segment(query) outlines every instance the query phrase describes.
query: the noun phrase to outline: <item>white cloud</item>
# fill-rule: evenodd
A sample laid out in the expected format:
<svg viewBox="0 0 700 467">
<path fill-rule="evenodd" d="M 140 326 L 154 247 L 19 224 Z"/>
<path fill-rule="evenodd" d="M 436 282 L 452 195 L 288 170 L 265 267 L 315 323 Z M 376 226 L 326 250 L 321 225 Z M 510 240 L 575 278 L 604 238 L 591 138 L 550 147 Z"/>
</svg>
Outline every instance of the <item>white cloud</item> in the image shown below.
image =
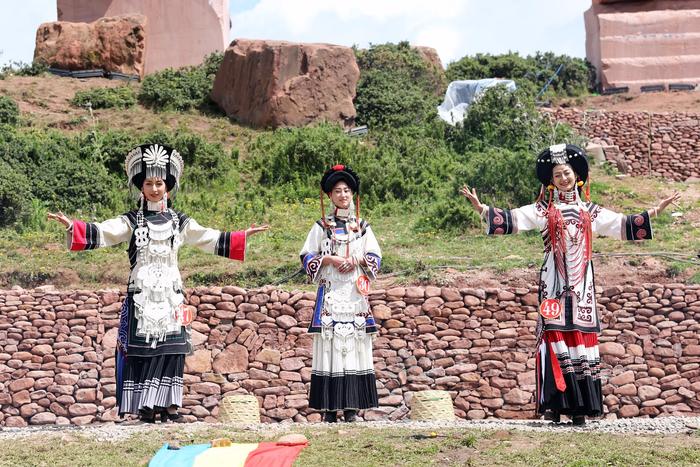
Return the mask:
<svg viewBox="0 0 700 467">
<path fill-rule="evenodd" d="M 473 0 L 326 0 L 260 0 L 253 8 L 233 15 L 231 38 L 271 39 L 310 42 L 328 42 L 343 45 L 355 44 L 364 47 L 371 43 L 395 42 L 407 40 L 416 45 L 435 47 L 445 64 L 466 55 L 480 52 L 501 53 L 513 50 L 525 55 L 541 50 L 580 56 L 585 56 L 585 33 L 582 14 L 590 5 L 590 0 L 495 0 L 491 1 Z"/>
<path fill-rule="evenodd" d="M 37 28 L 41 23 L 57 20 L 56 0 L 35 0 L 13 1 L 3 0 L 0 4 L 0 52 L 0 63 L 7 63 L 11 61 L 20 61 L 28 63 L 32 62 Z"/>
</svg>

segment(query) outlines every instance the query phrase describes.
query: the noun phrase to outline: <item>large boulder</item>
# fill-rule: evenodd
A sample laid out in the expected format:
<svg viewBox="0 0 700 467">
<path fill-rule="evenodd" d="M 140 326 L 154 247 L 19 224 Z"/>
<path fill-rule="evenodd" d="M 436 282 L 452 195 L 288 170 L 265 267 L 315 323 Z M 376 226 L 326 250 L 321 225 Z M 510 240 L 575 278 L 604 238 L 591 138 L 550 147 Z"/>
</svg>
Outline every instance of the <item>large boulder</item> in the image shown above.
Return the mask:
<svg viewBox="0 0 700 467">
<path fill-rule="evenodd" d="M 693 84 L 700 83 L 700 37 L 700 0 L 614 1 L 596 0 L 585 14 L 587 59 L 595 66 L 602 89 L 627 86 L 632 92 L 638 92 L 644 85 Z"/>
<path fill-rule="evenodd" d="M 326 44 L 293 43 L 282 41 L 272 41 L 237 39 L 226 50 L 223 62 L 216 76 L 211 98 L 231 117 L 239 122 L 259 127 L 286 127 L 301 126 L 320 120 L 337 122 L 347 126 L 352 124 L 356 115 L 353 101 L 359 76 L 359 71 L 353 51 L 348 47 Z"/>
<path fill-rule="evenodd" d="M 80 22 L 91 22 L 103 17 L 140 14 L 146 17 L 148 22 L 147 39 L 147 49 L 145 53 L 145 74 L 167 68 L 177 68 L 201 63 L 204 57 L 212 52 L 224 50 L 229 41 L 230 21 L 229 0 L 65 0 L 57 0 L 57 15 L 59 21 Z"/>
<path fill-rule="evenodd" d="M 102 18 L 92 23 L 72 23 L 59 21 L 41 24 L 37 30 L 34 60 L 44 63 L 51 67 L 68 70 L 103 69 L 109 71 L 141 76 L 144 74 L 146 17 L 139 15 Z"/>
</svg>

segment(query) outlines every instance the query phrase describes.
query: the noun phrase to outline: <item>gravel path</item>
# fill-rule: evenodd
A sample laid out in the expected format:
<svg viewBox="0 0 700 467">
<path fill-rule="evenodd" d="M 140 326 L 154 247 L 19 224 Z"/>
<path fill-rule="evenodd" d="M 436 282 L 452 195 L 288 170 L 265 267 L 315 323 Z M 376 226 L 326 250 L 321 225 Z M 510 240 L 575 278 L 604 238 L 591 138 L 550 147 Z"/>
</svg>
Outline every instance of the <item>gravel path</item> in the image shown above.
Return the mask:
<svg viewBox="0 0 700 467">
<path fill-rule="evenodd" d="M 499 430 L 593 432 L 624 434 L 664 435 L 690 433 L 700 430 L 700 417 L 659 417 L 654 419 L 634 418 L 614 420 L 599 420 L 589 421 L 585 427 L 574 427 L 570 424 L 554 425 L 550 422 L 539 420 L 505 420 L 499 419 L 446 422 L 391 421 L 361 422 L 352 425 L 320 423 L 285 423 L 246 425 L 240 424 L 234 425 L 212 424 L 200 422 L 187 424 L 151 425 L 130 425 L 110 423 L 78 427 L 74 426 L 41 426 L 21 428 L 0 428 L 0 441 L 12 439 L 47 436 L 85 436 L 100 441 L 121 441 L 137 433 L 146 433 L 154 431 L 171 431 L 180 434 L 195 433 L 208 430 L 227 429 L 259 433 L 270 436 L 309 429 L 319 431 L 357 427 L 372 429 L 400 429 L 433 430 L 455 429 L 497 431 Z"/>
</svg>

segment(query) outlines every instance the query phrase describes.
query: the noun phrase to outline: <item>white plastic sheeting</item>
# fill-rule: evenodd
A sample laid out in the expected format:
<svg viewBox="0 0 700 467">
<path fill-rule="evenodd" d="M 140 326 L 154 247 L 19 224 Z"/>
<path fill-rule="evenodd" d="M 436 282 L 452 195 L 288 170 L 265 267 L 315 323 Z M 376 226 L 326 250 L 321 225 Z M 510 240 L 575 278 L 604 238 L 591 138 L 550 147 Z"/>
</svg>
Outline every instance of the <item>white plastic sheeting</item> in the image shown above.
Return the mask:
<svg viewBox="0 0 700 467">
<path fill-rule="evenodd" d="M 516 89 L 516 83 L 512 80 L 493 78 L 487 79 L 454 81 L 450 83 L 447 89 L 443 103 L 437 107 L 440 118 L 453 126 L 462 121 L 465 117 L 469 107 L 488 88 L 498 85 L 503 85 L 511 92 Z"/>
</svg>

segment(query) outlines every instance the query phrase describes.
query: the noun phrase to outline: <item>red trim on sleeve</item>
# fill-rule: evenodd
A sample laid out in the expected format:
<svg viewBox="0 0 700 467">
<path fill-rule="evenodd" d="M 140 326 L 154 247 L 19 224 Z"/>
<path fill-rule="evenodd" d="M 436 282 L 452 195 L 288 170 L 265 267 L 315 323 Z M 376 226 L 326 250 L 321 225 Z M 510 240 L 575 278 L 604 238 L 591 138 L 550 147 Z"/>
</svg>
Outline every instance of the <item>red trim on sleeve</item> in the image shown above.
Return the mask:
<svg viewBox="0 0 700 467">
<path fill-rule="evenodd" d="M 71 242 L 70 249 L 72 251 L 80 251 L 85 250 L 87 245 L 86 236 L 86 223 L 82 221 L 78 220 L 74 220 L 73 222 Z"/>
<path fill-rule="evenodd" d="M 242 231 L 235 231 L 230 233 L 229 258 L 241 261 L 244 261 L 245 257 L 246 243 L 246 236 L 245 231 L 241 230 Z"/>
</svg>

